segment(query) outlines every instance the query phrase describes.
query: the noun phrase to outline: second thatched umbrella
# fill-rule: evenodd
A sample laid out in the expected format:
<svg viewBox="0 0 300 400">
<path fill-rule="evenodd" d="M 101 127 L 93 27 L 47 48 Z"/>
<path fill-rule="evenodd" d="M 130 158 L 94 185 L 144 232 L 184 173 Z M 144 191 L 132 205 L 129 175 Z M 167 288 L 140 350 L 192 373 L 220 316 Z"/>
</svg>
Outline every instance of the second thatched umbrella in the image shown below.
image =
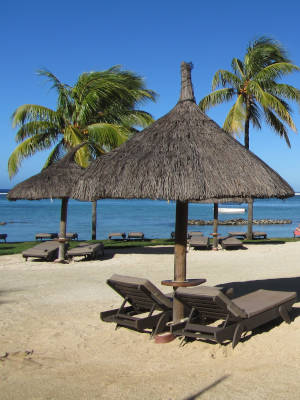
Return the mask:
<svg viewBox="0 0 300 400">
<path fill-rule="evenodd" d="M 188 201 L 210 200 L 216 202 L 230 198 L 240 199 L 255 198 L 288 197 L 294 194 L 292 188 L 273 170 L 251 152 L 247 150 L 237 141 L 224 131 L 212 120 L 202 112 L 196 104 L 191 81 L 191 64 L 182 63 L 181 68 L 182 83 L 180 99 L 172 110 L 149 127 L 138 133 L 117 149 L 97 159 L 86 169 L 73 193 L 74 198 L 89 201 L 104 198 L 142 198 L 176 200 L 176 220 L 174 270 L 174 281 L 186 281 L 186 245 L 187 235 Z M 182 316 L 183 310 L 178 303 L 174 303 L 174 312 L 173 319 L 177 320 Z"/>
<path fill-rule="evenodd" d="M 39 173 L 20 183 L 10 190 L 7 196 L 8 200 L 38 200 L 52 198 L 58 198 L 62 200 L 61 209 L 60 232 L 59 239 L 60 243 L 59 250 L 59 256 L 58 261 L 63 261 L 65 257 L 66 225 L 68 200 L 71 196 L 71 192 L 84 170 L 84 169 L 74 162 L 75 152 L 84 144 L 82 144 L 75 147 L 67 153 L 67 155 L 59 161 L 52 164 L 48 167 L 44 169 Z"/>
</svg>

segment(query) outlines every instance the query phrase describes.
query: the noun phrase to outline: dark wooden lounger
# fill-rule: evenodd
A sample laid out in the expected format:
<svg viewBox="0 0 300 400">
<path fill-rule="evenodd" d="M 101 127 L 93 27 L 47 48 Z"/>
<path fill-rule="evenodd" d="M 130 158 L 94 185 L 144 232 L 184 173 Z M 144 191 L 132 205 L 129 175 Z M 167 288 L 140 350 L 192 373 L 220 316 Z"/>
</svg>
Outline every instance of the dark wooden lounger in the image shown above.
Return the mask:
<svg viewBox="0 0 300 400">
<path fill-rule="evenodd" d="M 78 240 L 78 233 L 74 232 L 67 232 L 66 235 L 66 239 L 74 240 Z M 59 234 L 59 237 L 61 237 L 61 234 Z"/>
<path fill-rule="evenodd" d="M 133 239 L 138 239 L 143 240 L 144 238 L 144 233 L 142 232 L 129 232 L 127 236 L 127 238 L 128 240 Z"/>
<path fill-rule="evenodd" d="M 172 299 L 168 296 L 163 294 L 159 289 L 146 279 L 115 274 L 107 280 L 107 284 L 121 296 L 124 300 L 122 304 L 119 308 L 99 313 L 102 321 L 109 322 L 113 322 L 121 326 L 144 332 L 147 328 L 152 330 L 151 335 L 155 335 L 165 330 L 167 324 L 172 318 Z"/>
<path fill-rule="evenodd" d="M 0 234 L 0 240 L 4 240 L 2 241 L 6 242 L 7 234 Z"/>
<path fill-rule="evenodd" d="M 240 340 L 243 333 L 251 331 L 255 328 L 279 317 L 281 317 L 285 322 L 290 323 L 289 311 L 294 303 L 298 301 L 296 292 L 258 290 L 246 295 L 237 298 L 233 300 L 229 298 L 216 287 L 196 287 L 194 288 L 178 288 L 175 293 L 176 298 L 191 310 L 189 317 L 185 320 L 171 325 L 171 331 L 176 336 L 190 337 L 207 340 L 211 340 L 220 343 L 226 340 L 232 340 L 232 347 L 236 346 Z"/>
<path fill-rule="evenodd" d="M 253 234 L 253 239 L 257 239 L 259 238 L 266 239 L 267 237 L 267 233 L 265 232 L 254 231 Z"/>
<path fill-rule="evenodd" d="M 36 240 L 40 239 L 41 240 L 49 240 L 53 239 L 58 238 L 58 233 L 37 233 L 35 236 Z"/>
<path fill-rule="evenodd" d="M 243 246 L 243 242 L 235 237 L 227 237 L 220 240 L 220 243 L 223 249 L 235 249 L 242 248 Z"/>
<path fill-rule="evenodd" d="M 22 252 L 22 256 L 24 257 L 27 262 L 28 257 L 40 258 L 48 261 L 52 261 L 56 259 L 58 257 L 59 245 L 58 241 L 54 241 L 50 240 L 51 241 L 45 241 L 41 243 L 40 243 L 33 247 Z"/>
<path fill-rule="evenodd" d="M 208 237 L 200 235 L 196 235 L 198 236 L 192 236 L 190 240 L 189 241 L 189 246 L 194 248 L 195 249 L 208 249 L 210 248 L 209 239 Z"/>
<path fill-rule="evenodd" d="M 95 259 L 99 257 L 104 255 L 104 246 L 102 242 L 96 243 L 91 243 L 85 242 L 87 243 L 82 243 L 74 248 L 71 249 L 67 251 L 67 257 L 70 261 L 76 256 L 83 256 L 87 259 Z"/>
<path fill-rule="evenodd" d="M 244 239 L 246 239 L 247 235 L 247 233 L 245 232 L 241 232 L 237 231 L 235 232 L 229 232 L 230 237 L 231 236 L 238 237 Z"/>
<path fill-rule="evenodd" d="M 125 240 L 126 238 L 126 233 L 124 232 L 111 232 L 110 234 L 109 232 L 108 239 L 110 240 L 114 239 Z"/>
</svg>

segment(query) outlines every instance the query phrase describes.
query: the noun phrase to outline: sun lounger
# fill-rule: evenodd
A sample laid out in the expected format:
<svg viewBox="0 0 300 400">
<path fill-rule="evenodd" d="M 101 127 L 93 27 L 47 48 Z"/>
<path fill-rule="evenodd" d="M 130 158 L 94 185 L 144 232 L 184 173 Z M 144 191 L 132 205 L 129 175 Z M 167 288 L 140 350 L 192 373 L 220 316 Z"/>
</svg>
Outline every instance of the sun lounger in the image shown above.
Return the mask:
<svg viewBox="0 0 300 400">
<path fill-rule="evenodd" d="M 67 257 L 70 261 L 76 256 L 83 256 L 87 259 L 95 259 L 99 257 L 104 255 L 104 246 L 102 242 L 96 243 L 91 243 L 85 242 L 67 251 Z"/>
<path fill-rule="evenodd" d="M 0 234 L 0 240 L 4 240 L 2 241 L 6 242 L 7 234 Z"/>
<path fill-rule="evenodd" d="M 36 240 L 40 239 L 41 240 L 50 240 L 56 238 L 58 238 L 58 233 L 39 233 L 35 235 Z"/>
<path fill-rule="evenodd" d="M 203 233 L 198 231 L 191 231 L 189 232 L 188 233 L 187 238 L 190 239 L 193 237 L 199 236 L 203 236 Z"/>
<path fill-rule="evenodd" d="M 189 241 L 189 247 L 193 247 L 195 249 L 209 249 L 210 247 L 209 242 L 209 238 L 205 236 L 198 235 L 196 236 L 192 236 L 190 240 Z"/>
<path fill-rule="evenodd" d="M 232 347 L 236 346 L 240 340 L 243 333 L 251 331 L 255 328 L 279 317 L 281 317 L 285 322 L 290 323 L 290 318 L 288 312 L 297 300 L 297 296 L 296 292 L 259 290 L 232 300 L 215 287 L 197 287 L 193 288 L 178 288 L 175 293 L 176 298 L 187 307 L 192 308 L 188 319 L 171 325 L 171 331 L 176 336 L 189 337 L 215 341 L 221 343 L 227 340 L 232 340 Z"/>
<path fill-rule="evenodd" d="M 45 241 L 41 243 L 40 243 L 33 247 L 22 252 L 22 256 L 25 258 L 26 262 L 28 258 L 31 257 L 44 259 L 48 261 L 52 261 L 56 259 L 58 256 L 59 245 L 58 241 Z"/>
<path fill-rule="evenodd" d="M 111 232 L 113 233 L 109 233 L 108 238 L 110 240 L 114 239 L 125 240 L 126 238 L 126 233 L 124 232 Z"/>
<path fill-rule="evenodd" d="M 120 308 L 107 311 L 100 313 L 100 318 L 106 322 L 113 322 L 121 326 L 144 332 L 147 328 L 152 330 L 152 336 L 164 331 L 166 327 L 166 323 L 172 319 L 172 302 L 171 298 L 163 294 L 159 289 L 146 279 L 114 274 L 111 278 L 107 280 L 107 284 L 119 294 L 124 300 Z M 125 306 L 127 302 L 129 305 Z"/>
<path fill-rule="evenodd" d="M 74 240 L 78 240 L 78 233 L 74 232 L 69 232 L 67 233 L 66 234 L 66 239 Z M 59 234 L 59 237 L 61 237 L 61 234 Z"/>
<path fill-rule="evenodd" d="M 144 233 L 142 232 L 129 232 L 127 236 L 127 238 L 128 240 L 133 239 L 138 239 L 143 240 L 144 238 Z"/>
<path fill-rule="evenodd" d="M 235 237 L 226 237 L 221 240 L 220 239 L 220 243 L 223 249 L 235 249 L 242 248 L 243 246 L 243 242 Z"/>
<path fill-rule="evenodd" d="M 265 232 L 254 231 L 253 234 L 253 239 L 259 239 L 257 238 L 266 239 L 267 237 L 267 233 Z"/>
<path fill-rule="evenodd" d="M 229 232 L 230 237 L 231 236 L 238 237 L 244 239 L 246 239 L 247 235 L 247 233 L 245 232 L 241 232 L 237 231 L 235 232 Z"/>
</svg>

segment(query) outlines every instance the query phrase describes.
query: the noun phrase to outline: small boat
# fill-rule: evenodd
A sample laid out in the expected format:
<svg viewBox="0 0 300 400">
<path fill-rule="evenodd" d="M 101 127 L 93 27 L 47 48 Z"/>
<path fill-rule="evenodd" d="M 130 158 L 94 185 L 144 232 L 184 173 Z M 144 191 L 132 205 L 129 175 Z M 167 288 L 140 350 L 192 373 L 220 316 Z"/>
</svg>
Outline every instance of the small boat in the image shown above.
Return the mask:
<svg viewBox="0 0 300 400">
<path fill-rule="evenodd" d="M 246 209 L 244 208 L 233 208 L 231 207 L 221 208 L 219 206 L 218 211 L 219 213 L 234 214 L 236 214 L 245 213 Z"/>
</svg>

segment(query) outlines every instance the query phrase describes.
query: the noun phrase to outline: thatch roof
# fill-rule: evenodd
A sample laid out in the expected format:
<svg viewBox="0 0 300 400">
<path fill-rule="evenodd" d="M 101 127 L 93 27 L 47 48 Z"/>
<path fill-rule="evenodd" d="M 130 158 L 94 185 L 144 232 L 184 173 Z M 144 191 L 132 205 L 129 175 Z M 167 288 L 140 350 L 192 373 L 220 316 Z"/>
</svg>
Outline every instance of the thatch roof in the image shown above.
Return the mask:
<svg viewBox="0 0 300 400">
<path fill-rule="evenodd" d="M 77 182 L 80 175 L 83 173 L 84 169 L 74 162 L 75 152 L 83 145 L 81 144 L 72 149 L 59 161 L 52 164 L 48 167 L 44 169 L 39 173 L 20 183 L 10 190 L 7 196 L 8 200 L 20 200 L 18 199 L 35 200 L 53 198 L 66 198 L 70 197 L 72 189 Z"/>
<path fill-rule="evenodd" d="M 190 76 L 191 64 L 182 63 L 182 87 L 180 99 L 174 108 L 167 114 L 133 137 L 115 150 L 98 158 L 86 169 L 73 193 L 73 197 L 87 201 L 103 198 L 141 198 L 192 201 L 211 199 L 216 200 L 230 198 L 240 199 L 253 198 L 285 198 L 294 195 L 293 189 L 271 168 L 222 129 L 211 119 L 201 111 L 195 102 Z"/>
</svg>

